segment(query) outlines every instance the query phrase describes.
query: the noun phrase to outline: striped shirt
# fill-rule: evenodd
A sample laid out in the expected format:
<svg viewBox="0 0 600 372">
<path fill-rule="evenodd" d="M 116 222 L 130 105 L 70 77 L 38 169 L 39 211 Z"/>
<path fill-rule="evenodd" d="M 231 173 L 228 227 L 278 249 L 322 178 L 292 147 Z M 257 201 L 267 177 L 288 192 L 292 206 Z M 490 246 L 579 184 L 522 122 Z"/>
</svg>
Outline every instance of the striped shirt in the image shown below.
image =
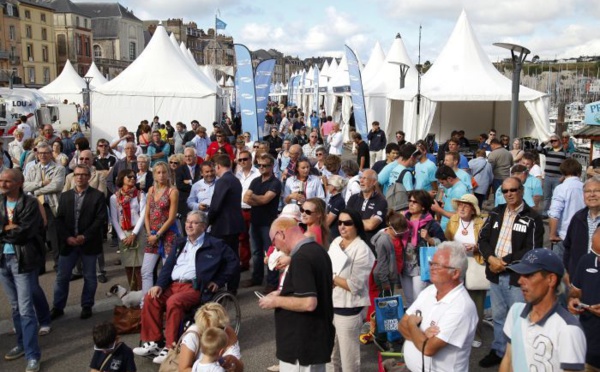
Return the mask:
<svg viewBox="0 0 600 372">
<path fill-rule="evenodd" d="M 543 152 L 546 157 L 545 174 L 546 176 L 559 177 L 561 176 L 560 167 L 561 163 L 569 157 L 568 154 L 560 149 L 558 152 L 553 149 L 549 149 Z"/>
<path fill-rule="evenodd" d="M 512 228 L 515 220 L 518 214 L 523 211 L 524 207 L 524 203 L 522 203 L 512 212 L 509 207 L 507 207 L 504 214 L 502 226 L 499 234 L 497 244 L 495 250 L 495 256 L 502 259 L 504 257 L 512 253 Z"/>
<path fill-rule="evenodd" d="M 591 211 L 588 211 L 587 219 L 588 227 L 588 247 L 587 252 L 591 254 L 592 248 L 592 237 L 593 235 L 600 223 L 600 215 L 595 217 L 595 218 L 591 216 Z"/>
</svg>

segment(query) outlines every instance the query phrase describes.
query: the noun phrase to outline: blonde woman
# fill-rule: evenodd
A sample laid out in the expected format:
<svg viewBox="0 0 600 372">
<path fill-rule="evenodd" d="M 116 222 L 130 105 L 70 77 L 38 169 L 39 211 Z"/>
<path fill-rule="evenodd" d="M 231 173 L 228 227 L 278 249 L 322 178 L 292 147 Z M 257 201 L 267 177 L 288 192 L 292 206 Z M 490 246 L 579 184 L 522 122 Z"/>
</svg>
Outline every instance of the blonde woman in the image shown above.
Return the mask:
<svg viewBox="0 0 600 372">
<path fill-rule="evenodd" d="M 200 339 L 203 332 L 210 327 L 214 327 L 224 329 L 228 336 L 228 343 L 223 356 L 225 361 L 223 366 L 226 371 L 231 372 L 241 372 L 244 368 L 243 364 L 240 360 L 241 356 L 240 348 L 237 336 L 234 330 L 229 323 L 229 319 L 223 307 L 217 303 L 209 302 L 201 307 L 195 314 L 195 323 L 188 328 L 188 333 L 182 338 L 181 349 L 179 357 L 179 372 L 190 372 L 195 361 L 201 358 L 202 354 L 200 350 Z"/>
<path fill-rule="evenodd" d="M 160 161 L 152 169 L 154 180 L 154 185 L 148 190 L 147 201 L 145 211 L 145 226 L 147 238 L 147 242 L 142 267 L 142 288 L 144 294 L 153 286 L 153 270 L 159 258 L 162 258 L 163 262 L 169 254 L 178 233 L 175 223 L 177 213 L 178 199 L 178 190 L 171 184 L 168 165 L 164 162 Z"/>
<path fill-rule="evenodd" d="M 14 140 L 8 144 L 8 152 L 11 158 L 14 167 L 21 167 L 20 161 L 21 155 L 24 151 L 23 145 L 24 133 L 22 130 L 18 129 L 14 131 Z"/>
</svg>

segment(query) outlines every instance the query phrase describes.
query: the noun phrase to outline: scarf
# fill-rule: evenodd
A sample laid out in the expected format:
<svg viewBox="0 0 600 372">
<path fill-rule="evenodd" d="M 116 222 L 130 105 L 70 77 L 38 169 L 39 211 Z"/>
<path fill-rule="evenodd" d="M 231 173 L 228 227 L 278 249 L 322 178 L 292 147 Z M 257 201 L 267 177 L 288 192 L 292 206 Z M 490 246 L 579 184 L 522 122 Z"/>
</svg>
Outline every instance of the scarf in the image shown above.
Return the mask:
<svg viewBox="0 0 600 372">
<path fill-rule="evenodd" d="M 117 191 L 115 195 L 116 195 L 117 202 L 120 207 L 119 214 L 119 223 L 121 227 L 124 231 L 129 231 L 133 228 L 131 216 L 131 200 L 138 197 L 138 191 L 135 187 L 127 191 L 122 188 Z"/>
<path fill-rule="evenodd" d="M 410 242 L 413 246 L 418 247 L 418 242 L 420 238 L 420 229 L 424 227 L 428 222 L 433 220 L 431 214 L 424 212 L 419 220 L 415 221 L 410 220 L 411 213 L 407 211 L 405 215 L 408 225 L 408 234 L 404 234 L 402 238 L 403 245 L 406 246 L 406 242 Z"/>
</svg>

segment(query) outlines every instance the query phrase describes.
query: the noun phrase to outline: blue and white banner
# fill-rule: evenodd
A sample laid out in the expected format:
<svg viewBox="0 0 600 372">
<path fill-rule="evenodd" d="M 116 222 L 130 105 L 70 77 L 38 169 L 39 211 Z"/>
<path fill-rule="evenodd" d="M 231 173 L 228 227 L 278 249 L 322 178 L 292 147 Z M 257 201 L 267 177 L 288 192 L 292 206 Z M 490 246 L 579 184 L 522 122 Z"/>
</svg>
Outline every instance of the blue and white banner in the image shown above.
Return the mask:
<svg viewBox="0 0 600 372">
<path fill-rule="evenodd" d="M 299 96 L 300 91 L 301 75 L 298 75 L 294 78 L 293 83 L 293 92 L 292 94 L 293 98 L 292 105 L 294 106 L 298 106 Z"/>
<path fill-rule="evenodd" d="M 311 111 L 315 111 L 319 116 L 319 78 L 320 74 L 318 66 L 314 66 L 313 88 L 313 110 Z"/>
<path fill-rule="evenodd" d="M 218 30 L 220 29 L 225 30 L 227 26 L 227 24 L 222 20 L 217 17 L 216 16 L 215 26 L 216 24 L 216 29 Z"/>
<path fill-rule="evenodd" d="M 238 98 L 239 96 L 239 86 L 237 82 L 239 81 L 239 74 L 237 70 L 236 68 L 236 70 L 234 80 L 233 100 L 232 104 L 233 108 L 236 113 L 240 113 L 240 103 Z"/>
<path fill-rule="evenodd" d="M 293 82 L 294 78 L 292 77 L 288 80 L 287 87 L 287 106 L 290 106 L 293 99 L 292 98 L 292 94 Z"/>
<path fill-rule="evenodd" d="M 235 83 L 237 88 L 239 88 L 237 99 L 239 103 L 242 122 L 242 131 L 250 133 L 252 139 L 258 139 L 257 114 L 254 75 L 251 56 L 247 47 L 241 44 L 234 44 L 236 59 L 237 72 L 238 76 Z"/>
<path fill-rule="evenodd" d="M 256 106 L 257 108 L 257 118 L 259 138 L 263 137 L 265 118 L 266 113 L 265 111 L 267 106 L 269 94 L 271 90 L 271 80 L 276 61 L 275 59 L 270 59 L 261 62 L 256 68 L 255 77 Z"/>
<path fill-rule="evenodd" d="M 349 77 L 355 123 L 357 132 L 360 133 L 363 139 L 367 138 L 368 131 L 364 97 L 362 81 L 358 59 L 353 51 L 346 45 L 345 47 L 347 60 Z"/>
<path fill-rule="evenodd" d="M 585 105 L 585 115 L 584 124 L 593 125 L 600 125 L 600 101 L 596 101 L 598 102 L 593 102 L 589 104 Z"/>
<path fill-rule="evenodd" d="M 299 106 L 304 112 L 308 111 L 306 109 L 306 107 L 304 107 L 305 103 L 305 95 L 304 95 L 306 91 L 306 71 L 304 70 L 302 71 L 301 80 L 301 92 Z"/>
</svg>

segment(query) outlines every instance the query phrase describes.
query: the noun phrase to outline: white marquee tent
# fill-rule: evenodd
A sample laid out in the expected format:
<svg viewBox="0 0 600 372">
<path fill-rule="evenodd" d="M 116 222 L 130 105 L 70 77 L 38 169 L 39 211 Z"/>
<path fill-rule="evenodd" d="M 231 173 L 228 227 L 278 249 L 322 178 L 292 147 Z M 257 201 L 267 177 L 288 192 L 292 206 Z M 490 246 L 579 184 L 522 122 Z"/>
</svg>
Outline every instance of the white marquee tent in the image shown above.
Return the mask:
<svg viewBox="0 0 600 372">
<path fill-rule="evenodd" d="M 379 70 L 385 59 L 385 55 L 383 49 L 378 41 L 377 41 L 371 52 L 369 59 L 362 72 L 361 75 L 363 83 L 363 86 L 366 86 L 377 73 Z"/>
<path fill-rule="evenodd" d="M 464 11 L 463 11 L 446 45 L 427 73 L 422 77 L 421 90 L 420 114 L 417 116 L 417 82 L 407 83 L 406 88 L 392 92 L 387 96 L 391 100 L 390 119 L 390 131 L 401 129 L 405 130 L 407 140 L 412 141 L 423 138 L 429 133 L 435 133 L 439 143 L 449 137 L 451 131 L 457 128 L 465 130 L 467 138 L 476 138 L 479 134 L 493 127 L 501 133 L 509 134 L 511 97 L 511 81 L 498 72 L 491 62 L 479 43 Z M 543 93 L 521 86 L 519 99 L 521 103 L 519 113 L 518 136 L 533 136 L 545 140 L 550 135 L 547 109 Z"/>
<path fill-rule="evenodd" d="M 74 102 L 79 104 L 83 104 L 83 94 L 82 92 L 86 87 L 85 81 L 80 77 L 73 67 L 68 59 L 60 75 L 49 84 L 44 87 L 39 89 L 42 93 L 51 98 L 61 102 L 66 99 L 70 103 Z"/>
<path fill-rule="evenodd" d="M 90 82 L 90 89 L 93 89 L 100 86 L 104 84 L 109 81 L 101 74 L 101 73 L 94 62 L 93 61 L 88 70 L 88 71 L 85 75 L 85 77 L 92 77 L 92 80 Z"/>
<path fill-rule="evenodd" d="M 159 25 L 149 43 L 142 53 L 131 65 L 115 78 L 92 92 L 91 101 L 92 140 L 93 144 L 100 138 L 113 138 L 119 126 L 125 125 L 132 131 L 142 119 L 150 119 L 156 115 L 165 120 L 188 122 L 195 119 L 206 126 L 216 120 L 221 108 L 217 106 L 217 92 L 214 84 L 203 74 L 198 74 L 183 58 L 178 48 L 170 40 L 163 26 Z"/>
</svg>

